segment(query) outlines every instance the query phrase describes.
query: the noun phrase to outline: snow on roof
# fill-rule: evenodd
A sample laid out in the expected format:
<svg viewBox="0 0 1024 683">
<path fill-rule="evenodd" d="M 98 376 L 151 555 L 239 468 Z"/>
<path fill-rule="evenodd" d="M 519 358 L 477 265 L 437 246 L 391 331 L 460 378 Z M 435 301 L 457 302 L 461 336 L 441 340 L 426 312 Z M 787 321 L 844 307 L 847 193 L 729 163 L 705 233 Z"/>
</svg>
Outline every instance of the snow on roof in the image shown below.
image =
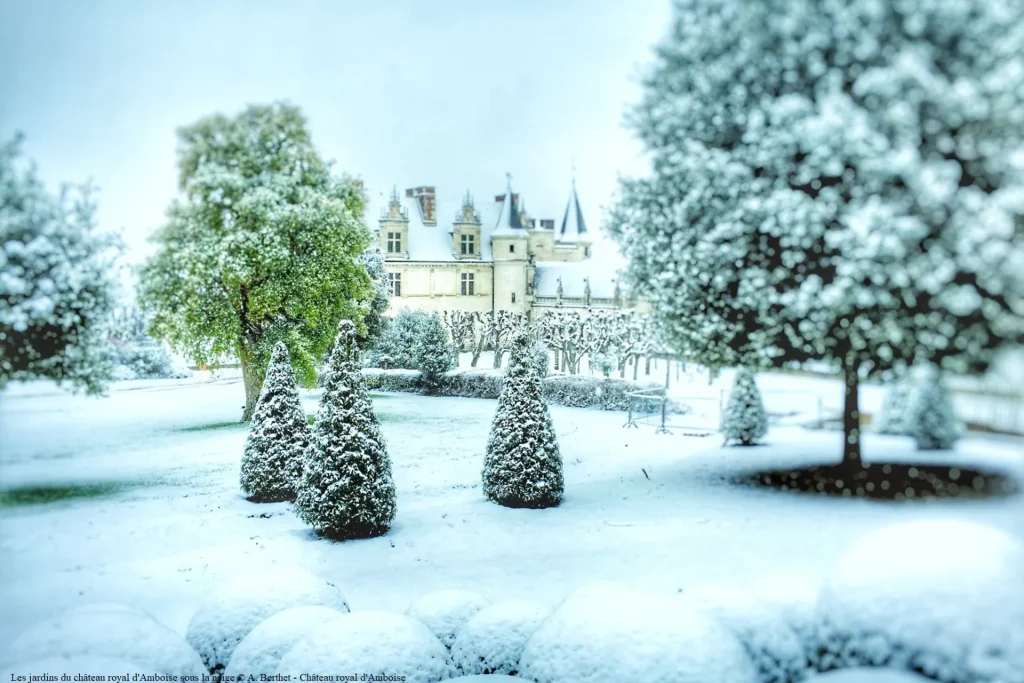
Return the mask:
<svg viewBox="0 0 1024 683">
<path fill-rule="evenodd" d="M 576 189 L 575 179 L 573 179 L 571 192 L 557 237 L 557 241 L 569 243 L 576 242 L 588 238 L 587 231 L 581 207 L 580 206 Z"/>
<path fill-rule="evenodd" d="M 543 297 L 557 297 L 559 281 L 561 282 L 563 296 L 573 298 L 584 297 L 587 280 L 590 286 L 590 296 L 594 298 L 611 299 L 615 297 L 615 278 L 608 278 L 608 270 L 606 266 L 587 261 L 569 263 L 540 263 L 536 264 L 535 287 L 535 295 Z"/>
</svg>

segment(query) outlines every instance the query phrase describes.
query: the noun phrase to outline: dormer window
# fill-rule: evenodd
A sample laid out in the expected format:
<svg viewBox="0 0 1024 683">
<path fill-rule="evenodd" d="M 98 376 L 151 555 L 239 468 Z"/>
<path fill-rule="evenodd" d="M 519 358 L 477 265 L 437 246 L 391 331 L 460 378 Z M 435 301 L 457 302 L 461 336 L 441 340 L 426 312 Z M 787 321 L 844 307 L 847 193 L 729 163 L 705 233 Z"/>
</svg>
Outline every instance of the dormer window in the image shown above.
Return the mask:
<svg viewBox="0 0 1024 683">
<path fill-rule="evenodd" d="M 401 244 L 401 232 L 387 232 L 387 253 L 399 253 L 402 251 Z"/>
<path fill-rule="evenodd" d="M 462 234 L 460 239 L 461 247 L 461 254 L 466 255 L 473 255 L 475 252 L 475 239 L 474 235 L 468 234 Z"/>
</svg>

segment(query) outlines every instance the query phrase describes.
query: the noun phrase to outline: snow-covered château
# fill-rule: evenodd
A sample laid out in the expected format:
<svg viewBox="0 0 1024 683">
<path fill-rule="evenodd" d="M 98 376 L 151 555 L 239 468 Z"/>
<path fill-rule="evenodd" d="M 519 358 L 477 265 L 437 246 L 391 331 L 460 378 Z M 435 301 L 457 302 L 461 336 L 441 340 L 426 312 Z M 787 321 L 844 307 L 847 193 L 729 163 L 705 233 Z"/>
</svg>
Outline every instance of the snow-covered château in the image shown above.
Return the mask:
<svg viewBox="0 0 1024 683">
<path fill-rule="evenodd" d="M 562 220 L 531 218 L 521 197 L 513 189 L 510 175 L 505 193 L 479 204 L 468 190 L 461 198 L 444 203 L 433 185 L 406 189 L 403 198 L 394 187 L 386 207 L 382 208 L 379 220 L 379 240 L 392 293 L 389 314 L 404 309 L 447 311 L 521 311 L 533 317 L 549 308 L 596 309 L 626 307 L 626 297 L 617 285 L 614 273 L 591 262 L 592 242 L 573 182 Z"/>
</svg>

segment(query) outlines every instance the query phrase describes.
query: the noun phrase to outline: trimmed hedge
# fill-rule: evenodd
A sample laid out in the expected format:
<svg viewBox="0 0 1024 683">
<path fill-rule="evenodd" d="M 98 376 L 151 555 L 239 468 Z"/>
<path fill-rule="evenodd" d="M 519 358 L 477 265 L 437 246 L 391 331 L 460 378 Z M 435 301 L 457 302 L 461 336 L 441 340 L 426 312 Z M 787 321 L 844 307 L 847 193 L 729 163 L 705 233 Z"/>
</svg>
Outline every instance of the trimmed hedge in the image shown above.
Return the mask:
<svg viewBox="0 0 1024 683">
<path fill-rule="evenodd" d="M 628 393 L 638 391 L 654 391 L 663 389 L 660 385 L 652 383 L 640 383 L 619 379 L 607 379 L 587 376 L 553 375 L 541 379 L 541 390 L 546 400 L 553 404 L 575 407 L 617 411 L 626 411 L 629 407 Z M 497 399 L 500 394 L 504 380 L 504 372 L 499 370 L 470 369 L 453 371 L 445 374 L 437 395 L 461 397 Z M 416 392 L 420 390 L 420 373 L 412 370 L 397 370 L 363 369 L 362 373 L 368 389 L 382 391 Z"/>
</svg>

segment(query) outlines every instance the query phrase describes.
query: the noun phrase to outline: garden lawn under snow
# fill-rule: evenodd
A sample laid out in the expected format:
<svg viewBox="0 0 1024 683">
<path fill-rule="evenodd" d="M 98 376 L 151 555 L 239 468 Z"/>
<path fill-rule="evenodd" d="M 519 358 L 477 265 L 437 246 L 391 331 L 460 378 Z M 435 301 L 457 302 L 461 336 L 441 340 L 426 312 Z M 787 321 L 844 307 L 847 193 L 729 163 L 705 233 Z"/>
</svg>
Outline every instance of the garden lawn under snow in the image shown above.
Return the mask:
<svg viewBox="0 0 1024 683">
<path fill-rule="evenodd" d="M 286 504 L 248 503 L 238 491 L 238 469 L 247 428 L 237 423 L 243 394 L 239 381 L 218 381 L 124 383 L 101 400 L 50 391 L 46 385 L 14 386 L 0 397 L 0 526 L 0 649 L 33 623 L 84 603 L 119 601 L 146 610 L 180 633 L 212 588 L 258 572 L 263 565 L 298 565 L 338 585 L 353 611 L 380 610 L 403 612 L 417 599 L 436 589 L 470 589 L 492 601 L 531 600 L 552 607 L 577 587 L 605 580 L 671 595 L 702 581 L 750 581 L 777 573 L 816 581 L 860 535 L 890 523 L 924 518 L 957 519 L 987 524 L 1024 540 L 1024 496 L 997 500 L 903 504 L 802 496 L 732 485 L 728 477 L 747 468 L 783 467 L 835 460 L 840 451 L 841 434 L 789 426 L 772 428 L 763 447 L 722 449 L 719 436 L 654 435 L 652 427 L 623 430 L 624 414 L 551 406 L 565 467 L 565 499 L 560 507 L 546 510 L 506 509 L 483 500 L 479 474 L 496 401 L 379 393 L 373 399 L 390 449 L 399 508 L 393 528 L 384 537 L 336 544 L 315 537 Z M 928 459 L 995 466 L 1024 477 L 1023 439 L 972 436 L 960 442 L 955 453 L 930 454 Z M 867 459 L 921 460 L 908 438 L 867 435 L 864 446 Z M 315 412 L 316 394 L 303 397 L 307 413 Z M 72 497 L 46 504 L 35 501 L 61 493 Z M 776 397 L 765 395 L 770 413 Z"/>
</svg>

